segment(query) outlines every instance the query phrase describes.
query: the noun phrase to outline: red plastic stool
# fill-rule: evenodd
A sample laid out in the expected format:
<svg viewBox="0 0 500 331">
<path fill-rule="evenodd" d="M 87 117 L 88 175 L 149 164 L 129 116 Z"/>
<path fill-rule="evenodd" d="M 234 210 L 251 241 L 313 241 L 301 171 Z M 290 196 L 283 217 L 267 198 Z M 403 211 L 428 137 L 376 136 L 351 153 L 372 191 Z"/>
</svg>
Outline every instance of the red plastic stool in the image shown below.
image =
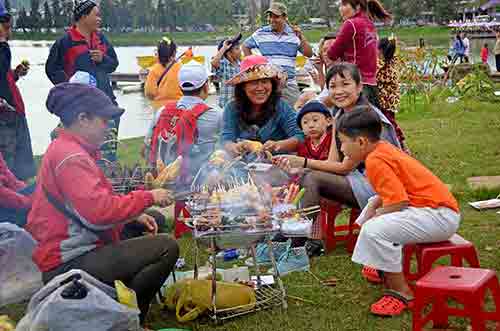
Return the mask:
<svg viewBox="0 0 500 331">
<path fill-rule="evenodd" d="M 176 240 L 180 237 L 185 233 L 191 232 L 191 229 L 185 224 L 181 221 L 179 219 L 180 214 L 182 213 L 184 219 L 185 218 L 189 218 L 192 216 L 191 215 L 185 206 L 185 203 L 182 201 L 176 201 L 175 203 L 174 216 L 174 233 Z"/>
<path fill-rule="evenodd" d="M 496 275 L 494 271 L 485 269 L 454 267 L 437 267 L 416 282 L 415 298 L 413 310 L 413 331 L 422 331 L 428 322 L 432 321 L 433 328 L 448 328 L 448 318 L 450 315 L 469 318 L 473 331 L 486 331 L 486 320 L 500 321 L 500 286 Z M 494 300 L 496 308 L 495 312 L 485 311 L 483 310 L 485 296 L 487 288 L 490 290 Z M 448 306 L 447 300 L 451 298 L 462 304 L 464 308 L 460 309 Z M 424 316 L 423 311 L 425 307 L 432 303 L 432 308 L 428 314 Z"/>
<path fill-rule="evenodd" d="M 474 245 L 457 234 L 455 234 L 447 241 L 435 243 L 405 245 L 403 251 L 403 271 L 408 281 L 416 281 L 432 269 L 432 266 L 435 261 L 444 256 L 451 256 L 451 265 L 459 267 L 463 266 L 463 260 L 465 260 L 469 263 L 470 267 L 479 268 L 480 266 L 477 254 Z M 411 273 L 411 260 L 414 254 L 416 255 L 417 263 L 417 273 Z"/>
<path fill-rule="evenodd" d="M 350 215 L 349 224 L 343 225 L 335 225 L 335 220 L 342 210 L 342 205 L 338 202 L 322 198 L 320 202 L 321 211 L 320 214 L 320 218 L 322 233 L 325 243 L 325 249 L 327 253 L 335 249 L 337 242 L 343 241 L 347 241 L 347 251 L 351 253 L 353 252 L 357 239 L 359 227 L 355 222 L 360 212 L 358 209 L 353 208 Z"/>
</svg>

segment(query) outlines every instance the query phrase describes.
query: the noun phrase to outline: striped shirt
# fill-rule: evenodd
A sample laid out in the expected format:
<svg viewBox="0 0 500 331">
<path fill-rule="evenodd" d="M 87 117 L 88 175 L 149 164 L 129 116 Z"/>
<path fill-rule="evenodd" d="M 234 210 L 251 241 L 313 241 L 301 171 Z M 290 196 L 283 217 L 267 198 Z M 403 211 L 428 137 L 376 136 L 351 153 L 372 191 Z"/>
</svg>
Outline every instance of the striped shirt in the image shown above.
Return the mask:
<svg viewBox="0 0 500 331">
<path fill-rule="evenodd" d="M 297 52 L 303 52 L 300 40 L 296 35 L 290 26 L 286 23 L 283 33 L 280 34 L 272 31 L 271 26 L 264 26 L 253 33 L 250 37 L 245 40 L 244 45 L 245 46 L 251 49 L 259 49 L 260 53 L 268 59 L 273 64 L 280 66 L 288 75 L 288 80 L 294 80 L 296 75 L 295 71 Z"/>
</svg>

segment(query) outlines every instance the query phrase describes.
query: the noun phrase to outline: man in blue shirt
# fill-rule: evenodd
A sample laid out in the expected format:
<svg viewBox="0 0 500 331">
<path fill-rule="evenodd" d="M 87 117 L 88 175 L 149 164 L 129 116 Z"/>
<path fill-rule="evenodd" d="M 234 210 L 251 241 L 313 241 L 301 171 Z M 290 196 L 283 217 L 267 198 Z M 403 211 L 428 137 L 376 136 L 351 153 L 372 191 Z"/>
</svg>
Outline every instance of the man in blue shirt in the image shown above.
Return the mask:
<svg viewBox="0 0 500 331">
<path fill-rule="evenodd" d="M 299 51 L 305 56 L 310 58 L 313 54 L 312 49 L 299 27 L 295 26 L 291 27 L 288 22 L 287 12 L 287 8 L 284 4 L 274 1 L 266 12 L 268 16 L 269 25 L 261 28 L 254 32 L 250 37 L 246 39 L 242 46 L 242 50 L 245 56 L 251 55 L 251 50 L 256 49 L 272 63 L 281 67 L 288 74 L 288 79 L 285 87 L 282 92 L 284 100 L 293 106 L 299 97 L 300 93 L 296 79 L 295 65 L 297 54 Z"/>
</svg>

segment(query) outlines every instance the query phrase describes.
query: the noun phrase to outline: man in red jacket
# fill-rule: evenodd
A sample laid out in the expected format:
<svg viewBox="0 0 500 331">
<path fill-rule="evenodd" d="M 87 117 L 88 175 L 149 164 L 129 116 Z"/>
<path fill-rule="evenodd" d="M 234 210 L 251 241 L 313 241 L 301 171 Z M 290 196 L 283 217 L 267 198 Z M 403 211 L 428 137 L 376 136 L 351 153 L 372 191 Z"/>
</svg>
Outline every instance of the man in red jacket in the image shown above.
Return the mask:
<svg viewBox="0 0 500 331">
<path fill-rule="evenodd" d="M 32 256 L 42 273 L 45 284 L 56 276 L 72 269 L 84 270 L 106 284 L 114 286 L 114 280 L 121 280 L 137 293 L 141 322 L 145 320 L 151 301 L 174 267 L 178 257 L 178 247 L 175 241 L 164 235 L 157 235 L 158 227 L 153 218 L 143 212 L 153 205 L 166 206 L 174 201 L 169 191 L 162 189 L 147 191 L 134 191 L 126 195 L 114 194 L 110 183 L 96 162 L 99 158 L 99 146 L 104 142 L 108 129 L 108 121 L 118 117 L 123 113 L 103 91 L 91 86 L 73 83 L 61 83 L 51 89 L 46 104 L 48 111 L 60 117 L 64 126 L 57 139 L 50 144 L 44 156 L 37 178 L 37 185 L 26 228 L 38 243 Z M 120 235 L 124 225 L 131 222 L 140 222 L 154 236 L 145 236 L 120 242 Z"/>
</svg>

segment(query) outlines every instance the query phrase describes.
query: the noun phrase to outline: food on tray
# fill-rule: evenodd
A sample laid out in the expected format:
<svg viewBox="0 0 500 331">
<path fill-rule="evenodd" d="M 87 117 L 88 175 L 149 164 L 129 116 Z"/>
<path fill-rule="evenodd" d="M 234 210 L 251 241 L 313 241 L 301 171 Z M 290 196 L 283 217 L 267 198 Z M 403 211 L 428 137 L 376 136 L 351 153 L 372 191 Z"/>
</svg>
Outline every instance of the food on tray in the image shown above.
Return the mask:
<svg viewBox="0 0 500 331">
<path fill-rule="evenodd" d="M 148 190 L 152 190 L 154 187 L 153 183 L 155 179 L 151 172 L 147 172 L 145 175 L 144 179 L 145 189 Z"/>
<path fill-rule="evenodd" d="M 263 172 L 267 171 L 271 169 L 273 165 L 269 163 L 263 163 L 257 162 L 255 163 L 250 163 L 247 165 L 247 169 L 253 171 Z"/>
<path fill-rule="evenodd" d="M 156 168 L 158 172 L 159 173 L 160 173 L 165 169 L 165 165 L 163 161 L 160 159 L 159 158 L 156 162 Z"/>
<path fill-rule="evenodd" d="M 247 150 L 252 153 L 261 153 L 263 150 L 263 144 L 257 141 L 245 140 L 245 145 Z"/>
<path fill-rule="evenodd" d="M 221 166 L 225 165 L 226 161 L 226 152 L 222 150 L 215 150 L 217 151 L 213 152 L 211 156 L 210 155 L 209 163 L 216 166 Z"/>
<path fill-rule="evenodd" d="M 166 183 L 174 180 L 179 176 L 181 168 L 182 162 L 182 156 L 178 156 L 176 160 L 171 163 L 163 168 L 161 171 L 159 169 L 158 172 L 159 174 L 153 182 L 153 187 L 156 188 L 163 188 Z"/>
</svg>

